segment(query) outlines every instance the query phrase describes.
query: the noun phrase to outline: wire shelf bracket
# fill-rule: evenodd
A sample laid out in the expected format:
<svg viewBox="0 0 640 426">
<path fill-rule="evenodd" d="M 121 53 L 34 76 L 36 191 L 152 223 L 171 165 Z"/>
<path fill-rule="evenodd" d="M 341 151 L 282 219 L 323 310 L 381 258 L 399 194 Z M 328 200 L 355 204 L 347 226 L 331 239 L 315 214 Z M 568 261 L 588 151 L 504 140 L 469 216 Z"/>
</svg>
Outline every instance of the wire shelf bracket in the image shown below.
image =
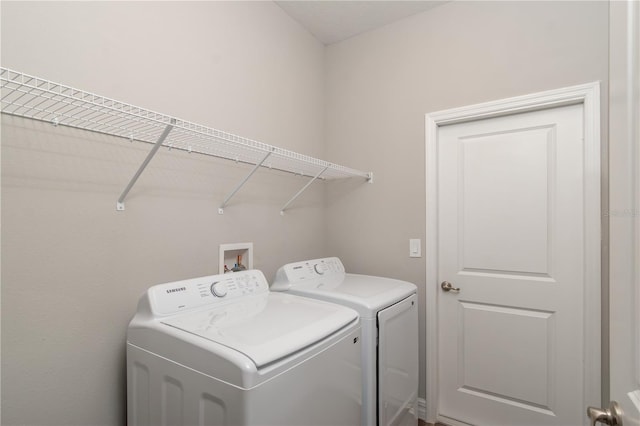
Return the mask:
<svg viewBox="0 0 640 426">
<path fill-rule="evenodd" d="M 221 214 L 229 201 L 254 173 L 261 167 L 312 178 L 311 182 L 318 179 L 327 180 L 357 177 L 372 182 L 372 174 L 325 161 L 250 139 L 139 107 L 109 98 L 6 68 L 0 66 L 0 110 L 2 114 L 20 117 L 93 132 L 153 145 L 151 151 L 118 199 L 116 205 L 118 211 L 124 210 L 124 200 L 142 173 L 161 146 L 190 153 L 195 153 L 252 165 L 253 169 L 245 179 L 225 200 L 219 208 Z M 283 212 L 299 195 L 299 193 L 283 207 Z"/>
<path fill-rule="evenodd" d="M 259 163 L 257 163 L 244 179 L 239 183 L 236 187 L 225 199 L 218 209 L 218 214 L 224 214 L 224 209 L 227 204 L 230 200 L 246 183 L 251 177 L 263 164 L 271 155 L 274 151 L 272 150 L 266 154 Z"/>
<path fill-rule="evenodd" d="M 300 196 L 305 190 L 325 172 L 328 168 L 329 167 L 326 167 L 323 169 L 316 175 L 305 185 L 281 208 L 280 215 L 284 215 L 285 210 L 288 208 L 290 204 Z"/>
<path fill-rule="evenodd" d="M 175 119 L 171 119 L 171 124 L 167 125 L 163 132 L 158 139 L 149 153 L 132 178 L 129 183 L 121 194 L 117 201 L 116 208 L 117 211 L 124 211 L 125 209 L 124 200 L 144 170 L 155 155 L 166 139 L 173 128 L 176 121 Z"/>
</svg>

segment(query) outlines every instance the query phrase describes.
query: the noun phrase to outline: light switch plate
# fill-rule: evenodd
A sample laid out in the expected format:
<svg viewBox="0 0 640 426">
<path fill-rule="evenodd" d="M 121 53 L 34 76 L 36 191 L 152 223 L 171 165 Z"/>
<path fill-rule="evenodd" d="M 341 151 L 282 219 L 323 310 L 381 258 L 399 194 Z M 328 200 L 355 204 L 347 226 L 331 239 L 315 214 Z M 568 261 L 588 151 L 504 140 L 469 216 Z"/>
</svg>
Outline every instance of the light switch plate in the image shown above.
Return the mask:
<svg viewBox="0 0 640 426">
<path fill-rule="evenodd" d="M 421 256 L 421 240 L 419 239 L 410 239 L 409 242 L 409 256 L 411 257 L 420 258 Z"/>
</svg>

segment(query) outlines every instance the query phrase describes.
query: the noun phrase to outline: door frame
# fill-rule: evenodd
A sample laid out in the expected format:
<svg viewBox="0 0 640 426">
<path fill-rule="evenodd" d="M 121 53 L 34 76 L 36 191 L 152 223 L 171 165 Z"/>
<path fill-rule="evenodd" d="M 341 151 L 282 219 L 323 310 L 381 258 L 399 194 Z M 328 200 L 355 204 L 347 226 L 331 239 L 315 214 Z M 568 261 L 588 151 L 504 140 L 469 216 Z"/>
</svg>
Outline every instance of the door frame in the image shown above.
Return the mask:
<svg viewBox="0 0 640 426">
<path fill-rule="evenodd" d="M 584 109 L 584 160 L 585 182 L 584 204 L 585 208 L 585 268 L 584 323 L 585 327 L 584 354 L 584 407 L 601 404 L 601 293 L 601 236 L 605 237 L 601 222 L 601 145 L 600 122 L 600 82 L 585 84 L 431 113 L 425 114 L 426 160 L 426 302 L 426 404 L 425 420 L 430 423 L 436 423 L 438 412 L 438 280 L 438 167 L 437 157 L 438 128 L 442 126 L 563 106 L 582 104 Z"/>
</svg>

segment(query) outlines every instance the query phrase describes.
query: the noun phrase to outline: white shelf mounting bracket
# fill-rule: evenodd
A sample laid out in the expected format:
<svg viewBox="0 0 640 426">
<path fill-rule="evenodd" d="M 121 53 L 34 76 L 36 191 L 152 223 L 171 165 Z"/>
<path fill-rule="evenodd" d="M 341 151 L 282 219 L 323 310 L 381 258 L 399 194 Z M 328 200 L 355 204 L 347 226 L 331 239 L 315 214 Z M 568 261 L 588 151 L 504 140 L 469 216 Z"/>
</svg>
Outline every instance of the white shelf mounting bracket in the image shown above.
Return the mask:
<svg viewBox="0 0 640 426">
<path fill-rule="evenodd" d="M 144 170 L 168 136 L 177 121 L 173 118 L 169 121 L 171 122 L 165 128 L 163 132 L 155 143 L 153 147 L 130 181 L 129 183 L 120 196 L 117 201 L 116 210 L 121 211 L 125 210 L 124 200 Z"/>
<path fill-rule="evenodd" d="M 306 189 L 326 171 L 326 170 L 330 167 L 326 166 L 318 173 L 302 188 L 283 206 L 280 212 L 281 215 L 284 215 L 284 212 L 292 202 L 298 198 Z"/>
<path fill-rule="evenodd" d="M 224 214 L 224 209 L 227 204 L 230 200 L 246 183 L 251 177 L 262 165 L 273 152 L 275 148 L 270 148 L 272 149 L 268 152 L 266 154 L 259 163 L 257 163 L 247 176 L 239 183 L 236 187 L 225 199 L 218 209 L 218 214 Z"/>
</svg>

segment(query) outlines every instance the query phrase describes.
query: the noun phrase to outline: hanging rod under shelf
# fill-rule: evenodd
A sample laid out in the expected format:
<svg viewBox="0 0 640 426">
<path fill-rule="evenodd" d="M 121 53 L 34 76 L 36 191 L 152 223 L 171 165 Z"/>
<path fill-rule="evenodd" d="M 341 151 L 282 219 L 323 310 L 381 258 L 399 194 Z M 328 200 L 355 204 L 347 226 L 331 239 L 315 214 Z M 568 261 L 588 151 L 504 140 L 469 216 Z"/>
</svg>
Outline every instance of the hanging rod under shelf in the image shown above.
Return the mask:
<svg viewBox="0 0 640 426">
<path fill-rule="evenodd" d="M 154 152 L 161 146 L 240 162 L 314 178 L 321 172 L 320 179 L 327 180 L 351 177 L 359 177 L 372 181 L 372 174 L 342 166 L 267 144 L 163 114 L 16 71 L 0 67 L 1 101 L 2 113 L 105 134 L 153 144 Z M 118 210 L 124 210 L 123 198 L 144 168 L 141 166 L 118 202 Z M 268 161 L 261 160 L 268 155 Z M 143 166 L 152 158 L 148 157 Z M 169 127 L 170 133 L 164 134 Z"/>
</svg>

